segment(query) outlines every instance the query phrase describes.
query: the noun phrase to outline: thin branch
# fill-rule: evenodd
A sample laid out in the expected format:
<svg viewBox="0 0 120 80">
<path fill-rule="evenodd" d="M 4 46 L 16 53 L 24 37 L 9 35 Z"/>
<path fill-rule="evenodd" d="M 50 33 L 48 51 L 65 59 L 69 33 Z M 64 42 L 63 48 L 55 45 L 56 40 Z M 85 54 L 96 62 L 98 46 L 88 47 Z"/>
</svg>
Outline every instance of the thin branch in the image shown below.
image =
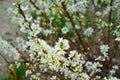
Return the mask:
<svg viewBox="0 0 120 80">
<path fill-rule="evenodd" d="M 1 52 L 0 55 L 3 59 L 4 59 L 7 64 L 9 64 L 9 62 Z"/>
<path fill-rule="evenodd" d="M 29 0 L 32 5 L 38 10 L 41 9 L 35 4 L 36 3 L 31 0 Z"/>
<path fill-rule="evenodd" d="M 83 39 L 83 35 L 81 33 L 80 35 L 77 29 L 76 30 L 75 24 L 72 18 L 66 8 L 65 2 L 62 2 L 62 6 L 67 18 L 69 19 L 76 34 L 78 38 L 78 41 L 79 39 L 81 43 L 83 48 L 83 52 L 86 52 L 84 53 L 88 52 L 88 49 L 89 47 L 86 41 L 84 40 Z M 92 60 L 91 55 L 87 53 L 86 55 L 89 60 Z M 79 45 L 79 50 L 81 48 Z M 91 51 L 93 52 L 92 49 Z M 91 48 L 90 47 L 90 49 L 91 49 Z"/>
<path fill-rule="evenodd" d="M 18 4 L 19 13 L 22 15 L 25 20 L 26 20 L 26 17 L 23 10 L 22 11 L 21 6 L 22 5 Z"/>
<path fill-rule="evenodd" d="M 22 11 L 21 6 L 22 5 L 18 4 L 19 13 L 23 16 L 24 20 L 26 20 L 27 21 L 26 17 L 23 10 Z M 33 31 L 30 24 L 28 26 L 31 31 Z"/>
<path fill-rule="evenodd" d="M 82 34 L 81 36 L 75 26 L 75 24 L 73 20 L 69 14 L 66 9 L 65 3 L 63 1 L 62 5 L 63 9 L 65 12 L 67 17 L 70 21 L 75 32 L 78 38 L 82 44 L 84 51 L 87 52 L 87 47 L 84 45 L 86 45 L 84 41 L 82 39 Z"/>
<path fill-rule="evenodd" d="M 113 0 L 111 0 L 110 5 L 111 7 L 110 12 L 108 18 L 109 16 L 109 21 L 108 19 L 109 24 L 111 23 L 112 11 Z M 108 39 L 107 43 L 109 44 L 110 40 L 110 33 L 111 29 L 109 25 L 108 29 Z"/>
<path fill-rule="evenodd" d="M 118 54 L 116 54 L 119 48 L 119 46 L 118 48 L 119 42 L 115 42 L 114 48 L 116 49 L 113 53 L 110 58 L 110 61 L 109 59 L 107 66 L 108 64 L 109 68 L 112 61 L 112 59 Z"/>
</svg>

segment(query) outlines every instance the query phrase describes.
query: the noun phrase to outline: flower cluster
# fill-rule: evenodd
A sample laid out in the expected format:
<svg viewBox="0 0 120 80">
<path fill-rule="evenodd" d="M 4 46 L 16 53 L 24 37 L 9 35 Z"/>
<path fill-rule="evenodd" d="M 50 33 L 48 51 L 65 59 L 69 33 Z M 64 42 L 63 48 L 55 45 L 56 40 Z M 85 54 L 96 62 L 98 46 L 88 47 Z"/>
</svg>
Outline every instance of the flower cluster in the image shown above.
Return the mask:
<svg viewBox="0 0 120 80">
<path fill-rule="evenodd" d="M 100 48 L 101 53 L 103 53 L 104 57 L 107 57 L 108 55 L 108 53 L 107 53 L 109 49 L 110 49 L 108 45 L 101 45 Z"/>
<path fill-rule="evenodd" d="M 94 30 L 90 27 L 86 29 L 84 33 L 84 35 L 90 37 L 88 36 L 92 35 L 93 31 Z"/>
<path fill-rule="evenodd" d="M 12 60 L 18 61 L 20 59 L 20 55 L 18 51 L 6 41 L 0 39 L 0 52 L 2 52 L 12 58 L 14 59 Z"/>
</svg>

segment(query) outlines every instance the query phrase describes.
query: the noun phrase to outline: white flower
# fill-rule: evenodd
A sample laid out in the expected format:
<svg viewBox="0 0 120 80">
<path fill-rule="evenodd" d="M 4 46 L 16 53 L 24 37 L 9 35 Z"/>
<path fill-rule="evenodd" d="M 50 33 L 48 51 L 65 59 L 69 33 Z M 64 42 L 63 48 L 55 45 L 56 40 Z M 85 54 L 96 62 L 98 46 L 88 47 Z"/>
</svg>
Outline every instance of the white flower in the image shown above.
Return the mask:
<svg viewBox="0 0 120 80">
<path fill-rule="evenodd" d="M 108 55 L 108 53 L 107 53 L 110 48 L 108 45 L 104 45 L 104 44 L 100 46 L 100 50 L 102 54 L 103 52 L 103 54 L 106 58 Z"/>
<path fill-rule="evenodd" d="M 115 74 L 116 71 L 113 69 L 111 70 L 110 71 L 111 76 L 112 75 Z"/>
<path fill-rule="evenodd" d="M 64 49 L 65 50 L 70 48 L 69 43 L 69 41 L 65 39 L 61 38 L 59 38 L 59 39 L 55 46 L 56 50 L 60 49 Z"/>
<path fill-rule="evenodd" d="M 54 53 L 54 48 L 49 45 L 43 40 L 38 39 L 39 42 L 41 46 L 44 50 L 47 50 L 45 51 L 49 54 Z"/>
<path fill-rule="evenodd" d="M 7 11 L 9 15 L 14 14 L 14 15 L 18 14 L 18 13 L 17 9 L 9 8 L 8 7 Z"/>
<path fill-rule="evenodd" d="M 96 76 L 95 80 L 101 79 L 101 76 Z"/>
<path fill-rule="evenodd" d="M 20 37 L 17 37 L 15 42 L 17 43 L 17 48 L 21 51 L 25 51 L 26 47 L 25 41 Z"/>
<path fill-rule="evenodd" d="M 120 30 L 119 32 L 120 28 L 120 24 L 116 26 L 116 30 L 114 32 L 116 35 L 116 39 L 114 40 L 119 41 L 120 41 Z"/>
<path fill-rule="evenodd" d="M 85 0 L 79 0 L 81 1 L 77 1 L 77 3 L 70 5 L 69 6 L 68 10 L 73 12 L 77 12 L 78 11 L 83 13 L 87 12 L 86 11 L 87 2 L 89 1 Z"/>
<path fill-rule="evenodd" d="M 26 28 L 22 25 L 21 24 L 20 31 L 24 33 L 26 32 Z"/>
<path fill-rule="evenodd" d="M 80 29 L 80 26 L 76 25 L 75 26 L 76 29 Z"/>
<path fill-rule="evenodd" d="M 26 15 L 26 20 L 29 22 L 33 19 L 32 16 L 30 16 Z"/>
<path fill-rule="evenodd" d="M 52 33 L 52 30 L 45 29 L 47 30 L 44 30 L 45 35 L 47 36 L 49 36 L 47 35 Z"/>
<path fill-rule="evenodd" d="M 57 80 L 57 76 L 53 76 L 49 79 L 52 80 Z"/>
<path fill-rule="evenodd" d="M 74 51 L 70 51 L 69 59 L 70 58 L 77 56 L 76 54 L 79 53 L 77 51 L 73 50 Z"/>
<path fill-rule="evenodd" d="M 108 26 L 107 22 L 103 21 L 102 20 L 101 27 L 103 27 Z"/>
<path fill-rule="evenodd" d="M 39 24 L 37 24 L 33 23 L 31 26 L 32 32 L 31 30 L 29 34 L 32 36 L 35 36 L 39 33 L 41 32 L 41 28 L 40 28 Z"/>
<path fill-rule="evenodd" d="M 26 5 L 28 6 L 21 6 L 21 8 L 23 11 L 27 11 L 29 8 L 28 7 L 30 6 Z"/>
<path fill-rule="evenodd" d="M 25 75 L 26 77 L 33 72 L 30 70 L 26 70 Z"/>
<path fill-rule="evenodd" d="M 81 73 L 80 76 L 81 76 L 81 80 L 89 80 L 91 78 L 87 75 L 89 74 L 83 73 Z"/>
<path fill-rule="evenodd" d="M 120 41 L 120 38 L 117 38 L 114 40 L 119 41 Z"/>
<path fill-rule="evenodd" d="M 97 11 L 96 14 L 97 16 L 101 16 L 103 14 L 99 11 Z"/>
<path fill-rule="evenodd" d="M 88 28 L 84 31 L 84 35 L 89 37 L 90 36 L 91 36 L 94 31 L 93 32 L 93 28 L 90 27 Z"/>
<path fill-rule="evenodd" d="M 14 65 L 12 64 L 11 63 L 8 67 L 9 69 L 13 69 Z"/>
<path fill-rule="evenodd" d="M 103 10 L 103 15 L 107 15 L 110 11 L 111 8 L 112 7 L 108 6 L 104 9 L 106 10 Z"/>
<path fill-rule="evenodd" d="M 87 63 L 86 61 L 85 67 L 86 67 L 88 71 L 90 71 L 94 68 L 92 68 L 93 63 L 89 61 Z"/>
<path fill-rule="evenodd" d="M 86 67 L 88 71 L 92 71 L 90 75 L 92 75 L 96 72 L 102 71 L 101 70 L 97 68 L 104 66 L 102 65 L 98 62 L 95 62 L 93 63 L 89 61 L 87 63 L 86 61 L 85 67 Z"/>
<path fill-rule="evenodd" d="M 99 56 L 99 57 L 94 60 L 105 61 L 105 57 Z"/>
<path fill-rule="evenodd" d="M 67 34 L 68 30 L 68 28 L 66 27 L 64 27 L 61 29 L 63 34 Z"/>
<path fill-rule="evenodd" d="M 21 64 L 22 63 L 16 63 L 16 68 L 19 68 Z"/>
<path fill-rule="evenodd" d="M 114 66 L 112 66 L 112 68 L 117 70 L 118 69 L 120 68 L 116 65 Z"/>
<path fill-rule="evenodd" d="M 111 76 L 109 80 L 120 80 L 120 79 L 119 79 L 115 77 L 113 77 Z"/>
<path fill-rule="evenodd" d="M 38 80 L 37 75 L 33 74 L 32 73 L 31 78 L 34 80 Z"/>
<path fill-rule="evenodd" d="M 18 59 L 19 61 L 20 55 L 17 50 L 6 41 L 2 40 L 0 40 L 0 51 L 4 53 L 5 54 L 6 54 L 10 57 L 17 61 Z"/>
</svg>

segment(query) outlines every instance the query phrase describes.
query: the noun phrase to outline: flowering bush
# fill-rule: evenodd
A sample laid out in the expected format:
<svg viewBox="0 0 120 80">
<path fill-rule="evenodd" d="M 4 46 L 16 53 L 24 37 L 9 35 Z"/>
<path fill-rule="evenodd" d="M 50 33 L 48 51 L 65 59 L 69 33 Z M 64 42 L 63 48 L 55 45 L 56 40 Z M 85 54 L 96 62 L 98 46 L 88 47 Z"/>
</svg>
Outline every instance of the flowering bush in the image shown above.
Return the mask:
<svg viewBox="0 0 120 80">
<path fill-rule="evenodd" d="M 119 69 L 119 64 L 112 61 L 119 52 L 120 30 L 120 22 L 119 24 L 120 18 L 120 0 L 22 0 L 13 4 L 16 7 L 7 9 L 12 17 L 12 21 L 18 23 L 20 27 L 20 31 L 25 35 L 25 38 L 23 39 L 19 37 L 14 42 L 15 44 L 10 45 L 9 43 L 3 40 L 0 41 L 0 49 L 3 53 L 7 54 L 15 60 L 9 66 L 10 70 L 13 70 L 13 68 L 19 68 L 20 65 L 23 64 L 25 65 L 25 77 L 31 80 L 119 80 L 120 75 L 115 71 Z"/>
</svg>

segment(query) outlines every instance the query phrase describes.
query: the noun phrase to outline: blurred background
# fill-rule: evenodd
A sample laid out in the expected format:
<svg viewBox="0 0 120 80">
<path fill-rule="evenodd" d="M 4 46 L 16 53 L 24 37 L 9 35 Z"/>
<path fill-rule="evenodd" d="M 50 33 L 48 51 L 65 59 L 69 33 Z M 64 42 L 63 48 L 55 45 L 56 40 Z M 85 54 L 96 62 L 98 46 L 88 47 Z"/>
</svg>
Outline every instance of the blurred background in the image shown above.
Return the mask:
<svg viewBox="0 0 120 80">
<path fill-rule="evenodd" d="M 18 0 L 0 0 L 0 37 L 5 40 L 12 41 L 10 40 L 14 39 L 15 36 L 16 38 L 16 33 L 18 30 L 18 26 L 16 24 L 12 23 L 7 11 L 7 10 L 9 7 L 13 7 L 12 4 L 13 3 L 17 1 Z M 8 67 L 7 64 L 7 62 L 6 64 L 4 60 L 0 55 L 0 78 L 4 76 L 6 76 L 7 68 Z M 3 55 L 6 57 L 7 57 L 7 55 Z"/>
</svg>

